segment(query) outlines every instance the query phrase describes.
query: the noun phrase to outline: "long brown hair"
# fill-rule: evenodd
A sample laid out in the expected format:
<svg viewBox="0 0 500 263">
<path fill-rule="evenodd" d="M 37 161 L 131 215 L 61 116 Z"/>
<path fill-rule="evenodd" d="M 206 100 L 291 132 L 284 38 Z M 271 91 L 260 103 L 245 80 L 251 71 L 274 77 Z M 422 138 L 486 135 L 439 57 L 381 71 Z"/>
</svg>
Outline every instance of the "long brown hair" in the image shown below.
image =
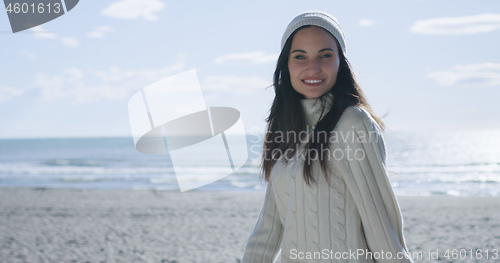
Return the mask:
<svg viewBox="0 0 500 263">
<path fill-rule="evenodd" d="M 300 30 L 310 26 L 305 26 L 296 30 L 287 40 L 278 59 L 273 80 L 275 96 L 269 115 L 266 119 L 267 123 L 267 129 L 264 142 L 261 167 L 265 180 L 269 181 L 273 165 L 283 156 L 290 159 L 296 155 L 300 143 L 306 139 L 294 137 L 283 142 L 279 136 L 292 133 L 299 134 L 306 129 L 305 115 L 301 102 L 305 97 L 293 89 L 290 79 L 290 75 L 288 67 L 288 59 L 294 35 Z M 319 99 L 324 103 L 329 92 L 334 96 L 332 106 L 326 114 L 316 125 L 314 129 L 314 140 L 308 140 L 304 149 L 312 154 L 306 154 L 304 159 L 303 174 L 305 180 L 308 185 L 316 182 L 312 174 L 311 159 L 317 158 L 317 154 L 328 148 L 330 138 L 335 127 L 345 109 L 350 106 L 359 106 L 367 110 L 383 130 L 385 126 L 381 120 L 373 112 L 356 80 L 350 64 L 342 52 L 338 52 L 340 56 L 340 65 L 335 85 Z M 330 183 L 328 161 L 320 157 L 319 161 L 327 181 Z"/>
</svg>

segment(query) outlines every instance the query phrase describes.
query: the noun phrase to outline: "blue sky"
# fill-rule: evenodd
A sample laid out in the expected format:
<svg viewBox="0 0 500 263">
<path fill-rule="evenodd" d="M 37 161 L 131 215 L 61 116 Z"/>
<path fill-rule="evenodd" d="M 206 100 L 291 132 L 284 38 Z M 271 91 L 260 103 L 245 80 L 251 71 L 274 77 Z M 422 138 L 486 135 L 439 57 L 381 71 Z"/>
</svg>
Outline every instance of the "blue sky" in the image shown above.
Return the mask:
<svg viewBox="0 0 500 263">
<path fill-rule="evenodd" d="M 0 12 L 1 65 L 0 72 L 0 138 L 131 136 L 127 106 L 128 100 L 135 92 L 160 79 L 191 69 L 196 69 L 207 106 L 228 106 L 240 110 L 247 133 L 263 132 L 269 107 L 273 98 L 272 88 L 264 89 L 272 83 L 272 77 L 282 35 L 288 23 L 298 13 L 309 10 L 321 10 L 337 17 L 346 34 L 347 56 L 370 103 L 379 115 L 388 114 L 384 120 L 391 130 L 431 130 L 500 128 L 500 51 L 500 4 L 496 1 L 432 1 L 428 0 L 410 1 L 198 1 L 121 0 L 83 1 L 67 14 L 34 29 L 12 34 L 6 12 Z"/>
</svg>

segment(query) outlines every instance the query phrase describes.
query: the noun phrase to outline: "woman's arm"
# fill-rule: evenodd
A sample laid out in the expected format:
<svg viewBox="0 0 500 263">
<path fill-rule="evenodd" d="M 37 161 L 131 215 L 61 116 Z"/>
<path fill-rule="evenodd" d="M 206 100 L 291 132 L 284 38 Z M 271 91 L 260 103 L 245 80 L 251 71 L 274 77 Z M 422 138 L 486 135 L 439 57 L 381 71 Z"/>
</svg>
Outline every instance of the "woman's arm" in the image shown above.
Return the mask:
<svg viewBox="0 0 500 263">
<path fill-rule="evenodd" d="M 360 215 L 368 248 L 372 252 L 384 252 L 385 257 L 376 262 L 413 262 L 404 256 L 409 256 L 403 234 L 403 220 L 386 171 L 386 157 L 385 146 L 380 128 L 367 112 L 356 106 L 349 114 L 355 121 L 347 121 L 349 126 L 341 132 L 351 132 L 352 137 L 342 143 L 346 154 L 344 160 L 347 172 L 343 177 L 356 204 Z M 390 252 L 392 259 L 386 259 L 390 255 L 386 252 Z"/>
<path fill-rule="evenodd" d="M 279 249 L 283 231 L 283 227 L 281 223 L 276 205 L 272 184 L 272 180 L 269 180 L 265 196 L 265 199 L 257 222 L 253 231 L 248 240 L 241 263 L 272 263 Z"/>
</svg>

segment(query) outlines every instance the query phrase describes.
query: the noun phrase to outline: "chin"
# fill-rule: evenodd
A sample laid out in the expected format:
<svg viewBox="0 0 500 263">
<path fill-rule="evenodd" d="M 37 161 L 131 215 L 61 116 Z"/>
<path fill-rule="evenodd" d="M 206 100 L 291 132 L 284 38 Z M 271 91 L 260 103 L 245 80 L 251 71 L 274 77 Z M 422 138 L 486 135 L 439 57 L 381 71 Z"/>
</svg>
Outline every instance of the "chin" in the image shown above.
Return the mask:
<svg viewBox="0 0 500 263">
<path fill-rule="evenodd" d="M 315 99 L 320 97 L 326 93 L 303 93 L 302 96 L 303 94 L 305 98 L 308 99 Z"/>
</svg>

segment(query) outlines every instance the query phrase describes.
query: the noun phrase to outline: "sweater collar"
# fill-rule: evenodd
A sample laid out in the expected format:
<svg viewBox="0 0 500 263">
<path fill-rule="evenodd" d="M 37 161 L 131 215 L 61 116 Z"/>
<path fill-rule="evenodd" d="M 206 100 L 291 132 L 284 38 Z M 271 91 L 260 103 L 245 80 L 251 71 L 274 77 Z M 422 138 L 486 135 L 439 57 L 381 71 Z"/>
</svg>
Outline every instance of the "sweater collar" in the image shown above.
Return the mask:
<svg viewBox="0 0 500 263">
<path fill-rule="evenodd" d="M 328 93 L 318 98 L 308 99 L 302 99 L 301 102 L 305 114 L 306 124 L 309 126 L 313 126 L 313 129 L 320 120 L 327 114 L 331 107 L 333 102 L 333 94 Z"/>
</svg>

